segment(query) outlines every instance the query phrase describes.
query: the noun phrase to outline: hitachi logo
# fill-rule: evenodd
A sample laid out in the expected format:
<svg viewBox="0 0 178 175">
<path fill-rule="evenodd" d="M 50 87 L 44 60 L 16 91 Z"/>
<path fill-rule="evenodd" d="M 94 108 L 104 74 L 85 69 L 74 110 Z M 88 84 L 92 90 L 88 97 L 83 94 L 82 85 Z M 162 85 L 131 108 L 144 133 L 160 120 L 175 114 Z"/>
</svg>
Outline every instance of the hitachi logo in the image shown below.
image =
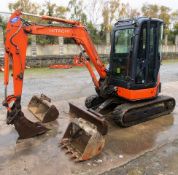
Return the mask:
<svg viewBox="0 0 178 175">
<path fill-rule="evenodd" d="M 64 29 L 51 29 L 50 32 L 55 33 L 69 33 L 71 31 Z"/>
</svg>

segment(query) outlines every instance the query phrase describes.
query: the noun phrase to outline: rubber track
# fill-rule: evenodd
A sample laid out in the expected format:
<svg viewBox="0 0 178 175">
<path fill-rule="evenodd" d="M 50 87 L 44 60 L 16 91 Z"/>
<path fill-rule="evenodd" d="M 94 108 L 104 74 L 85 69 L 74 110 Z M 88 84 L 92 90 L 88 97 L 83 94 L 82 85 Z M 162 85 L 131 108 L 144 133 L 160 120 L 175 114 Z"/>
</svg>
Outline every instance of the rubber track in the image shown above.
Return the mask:
<svg viewBox="0 0 178 175">
<path fill-rule="evenodd" d="M 158 117 L 169 114 L 170 113 L 173 111 L 176 103 L 174 98 L 167 96 L 159 96 L 153 100 L 138 102 L 125 103 L 120 105 L 115 108 L 111 115 L 116 124 L 122 127 L 127 127 L 141 123 Z M 139 117 L 138 118 L 138 113 L 141 116 Z M 155 113 L 155 114 L 152 113 L 156 112 Z M 136 118 L 136 119 L 134 118 L 135 116 Z M 154 110 L 156 111 L 151 111 Z"/>
</svg>

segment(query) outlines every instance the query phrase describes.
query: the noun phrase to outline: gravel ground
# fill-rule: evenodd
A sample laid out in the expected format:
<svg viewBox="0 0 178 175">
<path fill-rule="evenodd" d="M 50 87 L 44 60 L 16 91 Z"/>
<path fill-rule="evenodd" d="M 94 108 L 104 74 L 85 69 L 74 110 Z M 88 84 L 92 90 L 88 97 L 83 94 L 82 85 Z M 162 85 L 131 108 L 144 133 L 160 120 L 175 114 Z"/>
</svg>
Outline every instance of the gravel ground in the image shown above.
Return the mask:
<svg viewBox="0 0 178 175">
<path fill-rule="evenodd" d="M 173 116 L 170 116 L 162 118 L 132 127 L 124 129 L 116 127 L 112 128 L 106 139 L 107 144 L 102 154 L 95 159 L 79 164 L 74 164 L 66 158 L 66 155 L 58 149 L 58 141 L 66 127 L 67 122 L 65 114 L 66 114 L 68 109 L 67 102 L 73 99 L 77 102 L 82 103 L 85 97 L 95 93 L 93 84 L 89 75 L 89 74 L 85 68 L 76 68 L 65 70 L 51 70 L 47 68 L 40 69 L 30 69 L 26 70 L 24 84 L 22 100 L 22 105 L 26 106 L 33 95 L 38 93 L 43 93 L 51 97 L 54 103 L 58 104 L 59 108 L 63 110 L 62 115 L 57 122 L 58 123 L 53 124 L 54 129 L 43 137 L 25 142 L 16 144 L 17 135 L 15 130 L 11 127 L 5 124 L 5 109 L 0 105 L 0 174 L 7 175 L 11 175 L 22 174 L 20 175 L 32 174 L 36 175 L 42 173 L 43 175 L 54 174 L 66 175 L 71 174 L 85 174 L 90 175 L 102 173 L 112 175 L 118 174 L 125 175 L 161 175 L 178 174 L 178 138 L 177 134 L 178 126 L 178 121 L 176 117 L 178 114 L 177 106 Z M 164 61 L 161 70 L 161 78 L 163 86 L 163 91 L 167 94 L 173 96 L 178 99 L 177 89 L 178 85 L 178 62 L 172 61 Z M 0 73 L 0 87 L 3 87 L 3 75 Z M 9 83 L 9 93 L 11 92 L 12 86 L 12 82 Z M 0 92 L 0 99 L 3 100 L 3 94 Z"/>
</svg>

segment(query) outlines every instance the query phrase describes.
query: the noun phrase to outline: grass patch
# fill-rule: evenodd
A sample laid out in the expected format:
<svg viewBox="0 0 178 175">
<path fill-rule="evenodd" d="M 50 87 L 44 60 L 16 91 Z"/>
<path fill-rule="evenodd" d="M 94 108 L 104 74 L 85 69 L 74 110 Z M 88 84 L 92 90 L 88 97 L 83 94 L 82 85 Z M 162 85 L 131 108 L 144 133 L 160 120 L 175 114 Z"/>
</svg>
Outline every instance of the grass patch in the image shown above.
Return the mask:
<svg viewBox="0 0 178 175">
<path fill-rule="evenodd" d="M 85 66 L 84 68 L 82 67 L 74 67 L 70 69 L 57 69 L 41 68 L 34 68 L 26 69 L 25 71 L 25 75 L 34 75 L 32 74 L 39 75 L 43 75 L 43 74 L 47 75 L 59 73 L 74 72 L 80 72 L 84 70 L 85 70 Z"/>
<path fill-rule="evenodd" d="M 57 74 L 63 74 L 71 72 L 81 72 L 88 69 L 85 68 L 87 67 L 74 67 L 70 69 L 57 69 L 41 68 L 34 68 L 26 69 L 25 72 L 25 76 L 30 76 L 30 75 L 34 76 L 38 76 L 39 74 L 39 78 L 43 76 L 47 76 Z M 3 79 L 4 74 L 2 73 L 4 72 L 0 72 L 0 79 Z M 9 75 L 11 75 L 12 71 L 11 69 Z M 11 78 L 11 76 L 8 77 Z"/>
<path fill-rule="evenodd" d="M 170 59 L 166 60 L 162 60 L 162 64 L 169 64 L 178 63 L 178 59 Z"/>
</svg>

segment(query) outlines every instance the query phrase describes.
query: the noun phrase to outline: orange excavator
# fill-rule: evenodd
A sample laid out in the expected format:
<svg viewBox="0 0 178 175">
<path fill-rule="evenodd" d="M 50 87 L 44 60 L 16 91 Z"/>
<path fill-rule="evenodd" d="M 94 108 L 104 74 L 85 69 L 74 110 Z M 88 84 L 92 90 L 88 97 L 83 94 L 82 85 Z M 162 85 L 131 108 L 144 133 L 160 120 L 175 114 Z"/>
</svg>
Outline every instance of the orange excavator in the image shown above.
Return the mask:
<svg viewBox="0 0 178 175">
<path fill-rule="evenodd" d="M 166 115 L 172 112 L 175 106 L 175 101 L 173 97 L 159 95 L 161 89 L 161 85 L 159 73 L 161 58 L 161 42 L 163 31 L 163 21 L 159 19 L 143 17 L 134 19 L 120 20 L 116 22 L 113 28 L 111 36 L 111 46 L 109 66 L 108 69 L 104 66 L 92 42 L 85 26 L 77 21 L 62 19 L 49 16 L 35 16 L 44 20 L 52 21 L 50 24 L 36 24 L 23 19 L 24 15 L 31 15 L 17 10 L 11 15 L 6 28 L 5 56 L 4 60 L 5 64 L 4 78 L 5 90 L 5 99 L 3 104 L 7 109 L 7 124 L 14 124 L 20 138 L 24 139 L 45 133 L 48 129 L 40 123 L 33 123 L 27 119 L 21 109 L 21 99 L 25 65 L 26 57 L 26 52 L 29 34 L 36 35 L 45 35 L 72 38 L 76 44 L 80 46 L 82 50 L 80 55 L 81 61 L 87 68 L 92 78 L 96 90 L 96 94 L 86 98 L 85 104 L 86 108 L 82 108 L 70 103 L 71 120 L 67 128 L 61 141 L 61 147 L 67 149 L 67 152 L 72 154 L 72 157 L 79 161 L 87 160 L 99 154 L 103 149 L 105 142 L 104 136 L 108 133 L 108 118 L 112 118 L 116 124 L 122 127 L 127 127 L 161 116 Z M 59 113 L 47 96 L 33 97 L 28 106 L 30 111 L 42 121 L 47 122 L 56 119 Z M 9 80 L 9 60 L 12 59 L 14 95 L 7 95 L 7 88 Z M 99 76 L 98 80 L 91 64 L 92 63 Z M 87 54 L 89 59 L 84 55 Z"/>
</svg>

